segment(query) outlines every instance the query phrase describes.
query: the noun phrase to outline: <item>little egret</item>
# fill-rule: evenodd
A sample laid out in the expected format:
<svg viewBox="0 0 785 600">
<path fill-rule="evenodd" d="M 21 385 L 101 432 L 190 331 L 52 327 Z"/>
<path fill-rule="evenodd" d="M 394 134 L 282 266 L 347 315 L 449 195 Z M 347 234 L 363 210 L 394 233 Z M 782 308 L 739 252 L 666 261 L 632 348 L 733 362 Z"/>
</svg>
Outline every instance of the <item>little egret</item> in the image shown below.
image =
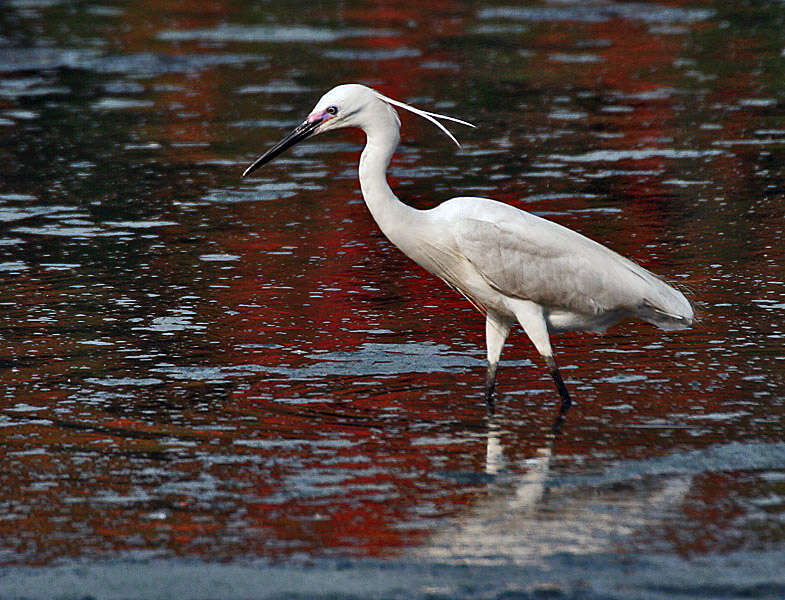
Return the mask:
<svg viewBox="0 0 785 600">
<path fill-rule="evenodd" d="M 691 326 L 694 312 L 684 295 L 632 261 L 574 231 L 501 202 L 479 197 L 455 197 L 429 210 L 418 210 L 400 202 L 387 183 L 386 171 L 400 140 L 400 122 L 394 106 L 406 109 L 432 122 L 459 146 L 456 139 L 437 118 L 474 126 L 458 119 L 417 109 L 359 84 L 339 85 L 325 94 L 303 122 L 249 166 L 242 175 L 247 176 L 295 144 L 317 134 L 338 128 L 357 127 L 365 132 L 366 144 L 359 161 L 360 188 L 368 209 L 385 236 L 407 256 L 461 293 L 486 316 L 487 368 L 485 399 L 493 409 L 497 366 L 503 345 L 513 324 L 517 320 L 549 368 L 561 398 L 561 417 L 572 403 L 554 358 L 549 333 L 569 331 L 602 331 L 623 318 L 637 317 L 668 331 Z"/>
</svg>

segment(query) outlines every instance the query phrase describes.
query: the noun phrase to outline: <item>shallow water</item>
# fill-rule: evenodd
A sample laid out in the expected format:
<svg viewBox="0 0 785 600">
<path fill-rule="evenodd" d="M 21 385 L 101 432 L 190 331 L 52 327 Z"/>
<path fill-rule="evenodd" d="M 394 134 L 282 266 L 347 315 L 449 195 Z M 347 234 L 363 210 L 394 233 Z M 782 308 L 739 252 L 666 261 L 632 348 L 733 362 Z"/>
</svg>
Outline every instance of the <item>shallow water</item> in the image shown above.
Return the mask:
<svg viewBox="0 0 785 600">
<path fill-rule="evenodd" d="M 785 578 L 778 567 L 785 538 L 783 203 L 785 193 L 785 7 L 780 3 L 581 3 L 328 3 L 275 6 L 213 2 L 206 6 L 17 0 L 0 7 L 0 421 L 0 597 L 281 597 L 490 598 L 553 594 L 578 598 L 783 597 Z M 473 121 L 478 129 L 452 127 L 463 146 L 458 151 L 430 125 L 403 114 L 402 143 L 389 175 L 403 200 L 423 208 L 460 193 L 494 197 L 569 226 L 625 254 L 686 289 L 700 316 L 690 331 L 663 333 L 643 323 L 624 323 L 602 336 L 571 334 L 554 338 L 555 353 L 577 403 L 558 437 L 549 434 L 558 399 L 546 370 L 520 331 L 511 337 L 502 356 L 496 415 L 488 417 L 483 402 L 483 319 L 468 303 L 418 268 L 382 237 L 362 202 L 355 176 L 362 135 L 338 132 L 297 147 L 245 181 L 239 177 L 246 165 L 301 120 L 324 91 L 344 81 L 360 81 L 413 104 Z"/>
</svg>

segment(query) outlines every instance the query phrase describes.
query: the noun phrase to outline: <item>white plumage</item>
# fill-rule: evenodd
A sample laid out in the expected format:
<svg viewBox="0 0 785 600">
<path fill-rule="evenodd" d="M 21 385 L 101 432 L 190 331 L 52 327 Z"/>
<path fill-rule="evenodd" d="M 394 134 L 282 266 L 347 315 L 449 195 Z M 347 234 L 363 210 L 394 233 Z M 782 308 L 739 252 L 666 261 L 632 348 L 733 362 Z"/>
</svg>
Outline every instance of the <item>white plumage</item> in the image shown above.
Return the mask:
<svg viewBox="0 0 785 600">
<path fill-rule="evenodd" d="M 284 139 L 259 158 L 243 174 L 247 175 L 302 139 L 333 129 L 358 126 L 368 137 L 360 159 L 359 176 L 363 196 L 371 214 L 387 238 L 413 260 L 464 295 L 485 314 L 488 367 L 486 398 L 492 408 L 497 364 L 505 340 L 513 323 L 518 321 L 548 365 L 562 399 L 562 417 L 572 402 L 554 361 L 549 333 L 576 330 L 601 331 L 623 318 L 638 317 L 666 330 L 686 328 L 692 324 L 693 310 L 684 295 L 642 267 L 577 232 L 504 203 L 477 197 L 456 197 L 428 210 L 417 210 L 402 203 L 391 190 L 386 179 L 386 169 L 400 140 L 400 121 L 392 105 L 403 107 L 437 124 L 453 141 L 457 141 L 436 118 L 441 118 L 469 125 L 464 121 L 423 111 L 386 97 L 363 85 L 351 84 L 336 87 L 321 98 L 306 120 Z"/>
</svg>

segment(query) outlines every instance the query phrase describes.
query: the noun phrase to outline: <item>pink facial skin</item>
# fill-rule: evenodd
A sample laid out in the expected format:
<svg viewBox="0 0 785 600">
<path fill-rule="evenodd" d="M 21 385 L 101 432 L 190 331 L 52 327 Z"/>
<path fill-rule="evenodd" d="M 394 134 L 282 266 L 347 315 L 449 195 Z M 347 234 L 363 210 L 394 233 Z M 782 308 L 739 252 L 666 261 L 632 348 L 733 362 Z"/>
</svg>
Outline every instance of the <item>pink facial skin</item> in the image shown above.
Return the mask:
<svg viewBox="0 0 785 600">
<path fill-rule="evenodd" d="M 320 122 L 327 119 L 333 116 L 325 110 L 326 111 L 315 112 L 308 115 L 307 120 L 308 123 Z"/>
</svg>

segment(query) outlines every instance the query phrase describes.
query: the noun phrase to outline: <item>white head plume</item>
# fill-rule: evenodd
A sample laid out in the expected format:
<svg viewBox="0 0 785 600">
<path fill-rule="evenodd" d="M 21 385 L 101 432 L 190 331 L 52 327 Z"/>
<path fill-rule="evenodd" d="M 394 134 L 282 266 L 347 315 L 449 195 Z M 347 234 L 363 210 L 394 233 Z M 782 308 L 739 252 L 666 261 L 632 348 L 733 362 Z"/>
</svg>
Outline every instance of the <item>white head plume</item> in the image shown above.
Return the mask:
<svg viewBox="0 0 785 600">
<path fill-rule="evenodd" d="M 474 128 L 476 126 L 471 123 L 452 117 L 445 115 L 434 113 L 419 109 L 404 103 L 387 97 L 375 90 L 371 91 L 380 99 L 392 105 L 405 109 L 433 123 L 443 132 L 459 147 L 461 146 L 459 142 L 445 126 L 436 119 L 444 119 Z"/>
</svg>

